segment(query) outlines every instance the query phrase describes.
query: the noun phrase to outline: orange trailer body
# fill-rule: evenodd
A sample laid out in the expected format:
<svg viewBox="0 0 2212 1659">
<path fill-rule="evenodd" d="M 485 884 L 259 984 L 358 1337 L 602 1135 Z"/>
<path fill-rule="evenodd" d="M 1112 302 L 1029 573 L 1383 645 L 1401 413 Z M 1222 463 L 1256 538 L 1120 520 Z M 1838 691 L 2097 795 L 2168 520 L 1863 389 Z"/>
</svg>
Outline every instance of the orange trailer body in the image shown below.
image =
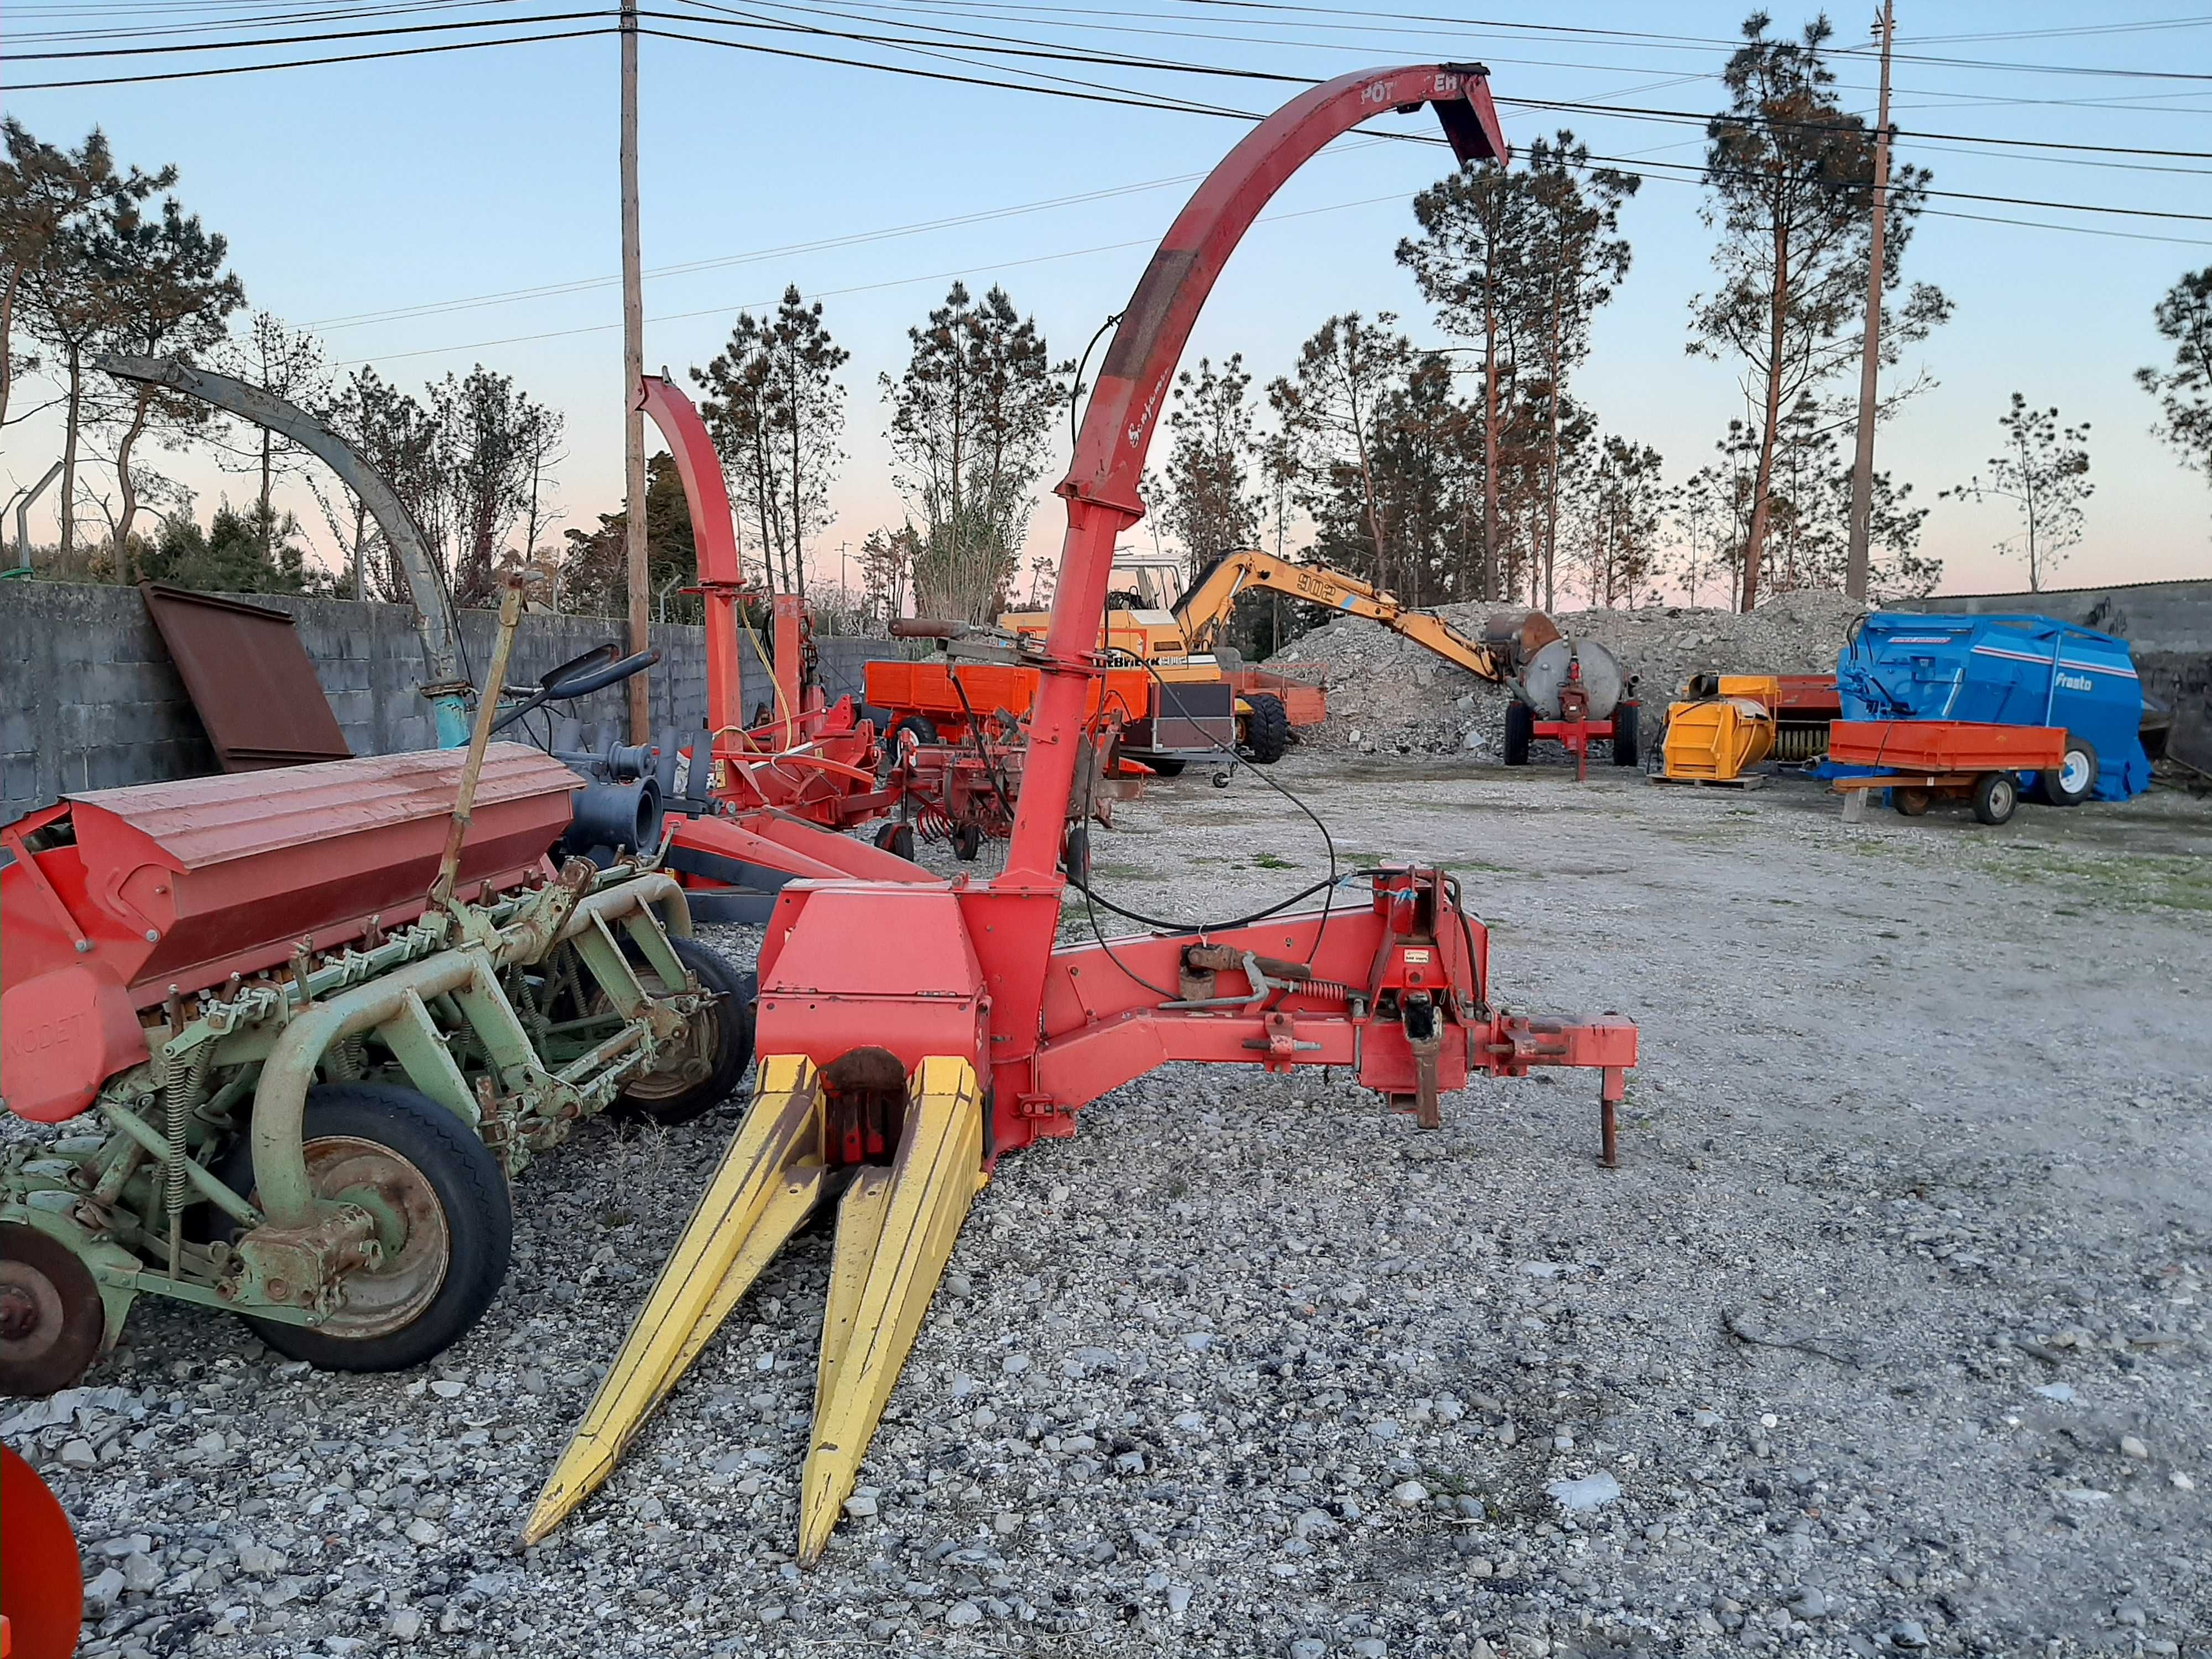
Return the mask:
<svg viewBox="0 0 2212 1659">
<path fill-rule="evenodd" d="M 1020 665 L 974 663 L 878 661 L 864 665 L 866 704 L 889 712 L 891 723 L 909 714 L 928 718 L 944 740 L 951 741 L 964 734 L 970 714 L 985 720 L 1002 708 L 1019 719 L 1027 719 L 1035 699 L 1040 678 L 1037 669 Z M 1142 718 L 1150 704 L 1149 675 L 1142 667 L 1109 668 L 1091 680 L 1085 704 L 1085 724 L 1096 720 L 1103 705 L 1126 722 Z"/>
</svg>

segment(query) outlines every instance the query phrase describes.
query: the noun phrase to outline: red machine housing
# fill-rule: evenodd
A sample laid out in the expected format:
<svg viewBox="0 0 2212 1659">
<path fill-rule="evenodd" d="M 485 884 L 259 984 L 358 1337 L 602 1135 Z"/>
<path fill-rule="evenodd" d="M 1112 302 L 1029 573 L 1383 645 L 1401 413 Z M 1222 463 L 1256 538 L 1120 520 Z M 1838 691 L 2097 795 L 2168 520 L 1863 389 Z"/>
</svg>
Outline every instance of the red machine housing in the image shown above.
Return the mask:
<svg viewBox="0 0 2212 1659">
<path fill-rule="evenodd" d="M 0 1025 L 7 1104 L 18 1116 L 55 1122 L 84 1109 L 106 1078 L 146 1057 L 137 1010 L 158 1007 L 173 989 L 188 994 L 416 919 L 440 863 L 465 751 L 428 750 L 80 793 L 0 830 L 8 863 L 0 871 Z M 506 889 L 554 873 L 546 854 L 569 823 L 569 796 L 583 781 L 565 765 L 532 748 L 497 743 L 487 750 L 459 872 L 459 884 Z"/>
<path fill-rule="evenodd" d="M 1518 1076 L 1535 1064 L 1597 1067 L 1608 1158 L 1614 1108 L 1636 1055 L 1636 1028 L 1627 1020 L 1528 1021 L 1496 1008 L 1487 982 L 1487 934 L 1458 902 L 1449 878 L 1435 869 L 1373 872 L 1369 891 L 1354 904 L 1182 933 L 1059 948 L 1065 818 L 1103 663 L 1096 652 L 1115 538 L 1145 511 L 1137 492 L 1146 449 L 1183 345 L 1212 283 L 1244 230 L 1291 173 L 1331 140 L 1374 113 L 1433 103 L 1462 161 L 1504 157 L 1506 149 L 1480 67 L 1429 65 L 1348 76 L 1309 90 L 1255 128 L 1212 173 L 1171 226 L 1116 327 L 1059 491 L 1069 516 L 1032 716 L 1006 870 L 991 880 L 918 884 L 900 893 L 853 884 L 793 882 L 780 893 L 760 957 L 759 1052 L 831 1064 L 862 1047 L 884 1049 L 909 1072 L 933 1055 L 969 1058 L 990 1091 L 988 1159 L 1071 1128 L 1081 1105 L 1170 1060 L 1351 1066 L 1362 1080 L 1435 1121 L 1435 1097 L 1476 1072 Z"/>
</svg>

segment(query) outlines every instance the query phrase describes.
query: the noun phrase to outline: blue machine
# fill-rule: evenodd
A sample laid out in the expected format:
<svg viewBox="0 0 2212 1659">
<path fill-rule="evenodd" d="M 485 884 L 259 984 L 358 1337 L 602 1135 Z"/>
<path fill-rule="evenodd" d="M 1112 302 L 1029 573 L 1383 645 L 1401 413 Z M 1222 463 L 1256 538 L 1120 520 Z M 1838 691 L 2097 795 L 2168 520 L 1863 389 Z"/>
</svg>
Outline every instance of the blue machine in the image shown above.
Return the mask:
<svg viewBox="0 0 2212 1659">
<path fill-rule="evenodd" d="M 2123 801 L 2148 787 L 2151 769 L 2139 737 L 2143 704 L 2140 683 L 2125 640 L 2042 617 L 1875 612 L 1865 618 L 1838 657 L 1838 686 L 1844 719 L 1854 720 L 1891 719 L 1946 720 L 2063 728 L 2094 746 L 2098 759 L 2094 798 Z"/>
</svg>

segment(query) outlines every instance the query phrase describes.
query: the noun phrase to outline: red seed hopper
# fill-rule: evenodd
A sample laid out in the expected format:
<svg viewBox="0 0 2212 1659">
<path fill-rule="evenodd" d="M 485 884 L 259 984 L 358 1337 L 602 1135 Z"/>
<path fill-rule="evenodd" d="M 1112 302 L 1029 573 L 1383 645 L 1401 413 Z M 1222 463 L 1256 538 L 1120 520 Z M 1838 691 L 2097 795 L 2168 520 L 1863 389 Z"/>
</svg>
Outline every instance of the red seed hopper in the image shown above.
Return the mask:
<svg viewBox="0 0 2212 1659">
<path fill-rule="evenodd" d="M 447 750 L 400 754 L 76 794 L 0 830 L 0 914 L 6 927 L 0 965 L 7 1106 L 19 1115 L 53 1122 L 82 1110 L 106 1077 L 146 1054 L 136 1010 L 159 1007 L 174 991 L 190 994 L 407 923 L 420 915 L 441 854 L 465 753 Z M 487 750 L 456 890 L 503 889 L 553 872 L 546 854 L 569 823 L 569 797 L 583 781 L 563 764 L 535 750 L 502 743 Z"/>
</svg>

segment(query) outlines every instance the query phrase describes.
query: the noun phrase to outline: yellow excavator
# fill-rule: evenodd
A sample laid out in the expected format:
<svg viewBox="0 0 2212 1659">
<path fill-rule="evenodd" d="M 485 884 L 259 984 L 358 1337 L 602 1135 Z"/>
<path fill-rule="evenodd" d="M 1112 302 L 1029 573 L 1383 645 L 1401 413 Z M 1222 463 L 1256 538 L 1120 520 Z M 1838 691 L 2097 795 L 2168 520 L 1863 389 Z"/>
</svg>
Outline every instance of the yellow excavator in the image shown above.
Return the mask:
<svg viewBox="0 0 2212 1659">
<path fill-rule="evenodd" d="M 1506 685 L 1539 650 L 1561 636 L 1543 612 L 1507 613 L 1492 618 L 1481 640 L 1472 638 L 1435 613 L 1409 607 L 1389 592 L 1350 574 L 1322 567 L 1300 565 L 1256 549 L 1239 549 L 1214 559 L 1187 588 L 1181 558 L 1169 554 L 1116 553 L 1112 569 L 1102 644 L 1146 665 L 1170 698 L 1198 711 L 1210 694 L 1203 688 L 1226 687 L 1210 695 L 1232 708 L 1237 744 L 1257 758 L 1271 761 L 1282 752 L 1291 725 L 1310 723 L 1288 705 L 1293 688 L 1248 685 L 1256 673 L 1218 642 L 1239 596 L 1249 592 L 1275 592 L 1343 614 L 1374 621 L 1486 682 Z M 1046 611 L 1002 614 L 1000 627 L 1042 637 L 1049 620 Z M 1158 768 L 1146 746 L 1140 723 L 1134 749 Z M 1317 696 L 1310 721 L 1321 719 Z"/>
<path fill-rule="evenodd" d="M 1264 591 L 1283 593 L 1336 612 L 1374 621 L 1487 682 L 1505 684 L 1524 659 L 1560 635 L 1541 611 L 1493 617 L 1481 640 L 1473 639 L 1434 613 L 1407 606 L 1389 592 L 1352 574 L 1327 568 L 1297 565 L 1255 548 L 1229 551 L 1209 564 L 1173 607 L 1187 652 L 1211 653 L 1241 593 Z"/>
</svg>

